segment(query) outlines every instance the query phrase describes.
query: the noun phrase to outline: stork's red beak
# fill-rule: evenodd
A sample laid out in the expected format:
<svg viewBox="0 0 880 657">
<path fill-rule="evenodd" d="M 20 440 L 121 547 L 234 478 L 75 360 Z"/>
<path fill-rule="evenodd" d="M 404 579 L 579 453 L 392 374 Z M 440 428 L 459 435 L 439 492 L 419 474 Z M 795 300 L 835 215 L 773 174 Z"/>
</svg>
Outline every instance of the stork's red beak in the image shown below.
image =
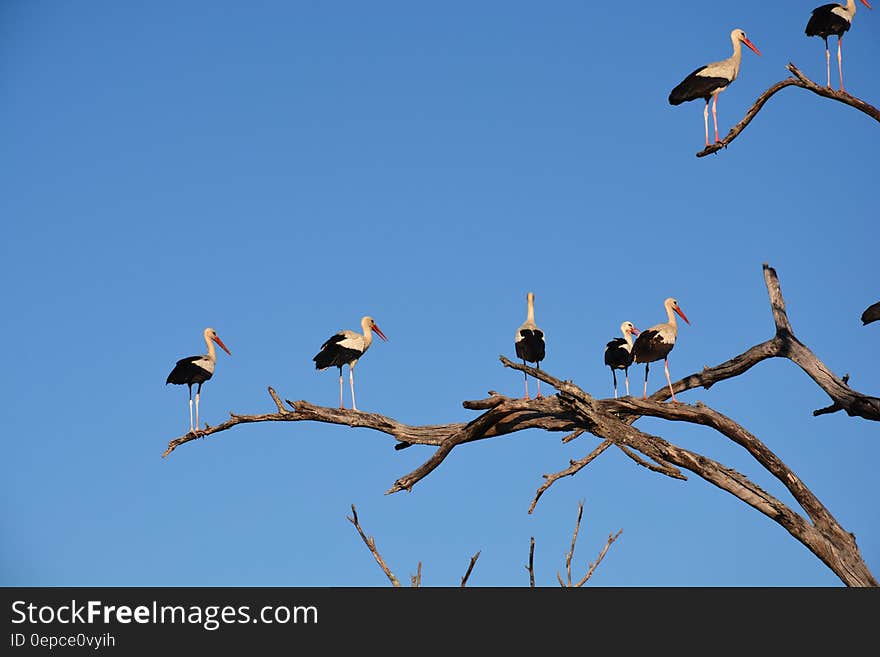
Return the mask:
<svg viewBox="0 0 880 657">
<path fill-rule="evenodd" d="M 744 37 L 743 36 L 742 42 L 748 47 L 758 55 L 761 56 L 760 52 L 757 48 L 748 38 Z M 867 0 L 861 0 L 864 2 Z"/>
<path fill-rule="evenodd" d="M 387 341 L 388 339 L 381 330 L 375 323 L 373 323 L 372 328 L 382 340 Z"/>
<path fill-rule="evenodd" d="M 228 354 L 231 355 L 231 353 L 224 343 L 222 341 L 218 336 L 214 335 L 212 339 Z"/>
<path fill-rule="evenodd" d="M 861 1 L 866 7 L 870 9 L 872 8 L 868 1 L 866 0 L 861 0 Z"/>
<path fill-rule="evenodd" d="M 634 335 L 639 335 L 640 331 L 635 327 L 634 326 L 629 329 L 629 332 Z"/>
<path fill-rule="evenodd" d="M 682 310 L 681 310 L 677 306 L 673 308 L 674 312 L 675 312 L 688 324 L 690 323 L 686 316 L 685 315 Z"/>
</svg>

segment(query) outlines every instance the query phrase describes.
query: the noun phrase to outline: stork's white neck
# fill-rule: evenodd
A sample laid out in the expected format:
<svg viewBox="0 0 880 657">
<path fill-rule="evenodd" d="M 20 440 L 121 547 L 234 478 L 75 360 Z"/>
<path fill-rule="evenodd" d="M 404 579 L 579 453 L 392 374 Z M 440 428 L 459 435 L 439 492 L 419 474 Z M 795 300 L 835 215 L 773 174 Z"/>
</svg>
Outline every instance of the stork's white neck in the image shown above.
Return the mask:
<svg viewBox="0 0 880 657">
<path fill-rule="evenodd" d="M 673 332 L 677 333 L 677 321 L 676 316 L 672 308 L 672 304 L 668 302 L 665 306 L 667 313 L 668 320 L 668 324 L 672 327 Z"/>
<path fill-rule="evenodd" d="M 216 353 L 213 341 L 210 338 L 209 331 L 206 330 L 203 335 L 207 346 L 207 358 L 213 362 L 217 361 L 216 360 Z"/>
<path fill-rule="evenodd" d="M 369 347 L 372 342 L 373 337 L 372 326 L 372 322 L 365 318 L 361 322 L 363 332 L 364 340 L 364 352 L 368 346 Z"/>
<path fill-rule="evenodd" d="M 534 324 L 534 295 L 530 292 L 527 297 L 527 322 Z"/>
<path fill-rule="evenodd" d="M 733 46 L 733 53 L 731 59 L 733 66 L 733 79 L 737 78 L 740 67 L 742 56 L 742 44 L 738 37 L 731 35 L 731 38 Z"/>
</svg>

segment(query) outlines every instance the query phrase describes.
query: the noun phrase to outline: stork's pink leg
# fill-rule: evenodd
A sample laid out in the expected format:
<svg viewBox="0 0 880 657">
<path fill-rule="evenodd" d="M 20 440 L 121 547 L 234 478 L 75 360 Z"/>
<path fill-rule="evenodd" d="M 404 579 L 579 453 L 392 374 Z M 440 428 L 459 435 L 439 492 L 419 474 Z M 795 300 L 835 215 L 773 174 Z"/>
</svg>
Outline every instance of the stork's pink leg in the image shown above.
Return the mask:
<svg viewBox="0 0 880 657">
<path fill-rule="evenodd" d="M 626 369 L 625 372 L 626 394 L 628 396 L 630 396 L 628 377 L 628 369 Z M 615 397 L 617 393 L 616 388 L 616 380 L 615 383 Z"/>
<path fill-rule="evenodd" d="M 615 399 L 618 398 L 616 375 L 615 370 L 613 367 L 611 368 L 613 380 L 613 391 Z"/>
<path fill-rule="evenodd" d="M 706 146 L 710 145 L 709 139 L 708 122 L 708 118 L 709 102 L 707 99 L 704 109 L 704 116 L 705 138 Z"/>
<path fill-rule="evenodd" d="M 647 398 L 647 385 L 648 381 L 649 363 L 646 363 L 645 372 L 645 379 L 644 383 L 643 400 Z"/>
<path fill-rule="evenodd" d="M 674 394 L 669 373 L 668 364 L 668 359 L 664 359 L 664 368 L 668 384 L 672 399 L 672 401 L 677 401 Z"/>
<path fill-rule="evenodd" d="M 339 392 L 340 400 L 339 405 L 340 409 L 344 409 L 343 394 L 343 376 L 342 367 L 339 367 Z"/>
<path fill-rule="evenodd" d="M 828 46 L 827 37 L 825 37 L 826 55 L 826 66 L 827 82 L 827 86 L 830 90 L 831 87 L 830 80 L 830 51 Z"/>
<path fill-rule="evenodd" d="M 712 107 L 713 123 L 714 121 L 715 139 L 716 143 L 720 141 L 718 133 L 717 117 L 717 113 L 716 113 L 718 93 L 715 93 Z"/>
<path fill-rule="evenodd" d="M 350 385 L 352 400 L 352 409 L 356 411 L 357 410 L 356 406 L 355 397 L 354 387 L 353 374 L 353 368 L 350 367 L 349 372 Z"/>
<path fill-rule="evenodd" d="M 197 392 L 195 398 L 195 430 L 196 434 L 200 429 L 199 418 L 199 406 L 200 394 L 201 393 Z"/>
<path fill-rule="evenodd" d="M 537 383 L 537 393 L 536 398 L 540 399 L 542 396 L 540 384 L 541 383 L 540 379 L 536 379 Z M 536 367 L 539 371 L 540 369 L 540 364 L 536 362 Z"/>
<path fill-rule="evenodd" d="M 189 402 L 190 424 L 190 432 L 194 432 L 193 417 L 193 400 L 191 396 L 190 397 Z"/>
<path fill-rule="evenodd" d="M 840 87 L 840 91 L 843 92 L 845 91 L 843 82 L 842 71 L 842 36 L 838 36 L 838 51 L 837 56 L 839 72 Z M 830 80 L 829 85 L 830 87 Z"/>
<path fill-rule="evenodd" d="M 528 377 L 527 373 L 524 372 L 525 392 L 525 394 L 524 399 L 529 400 L 530 398 L 528 386 Z M 524 360 L 523 362 L 524 366 L 526 364 Z"/>
</svg>

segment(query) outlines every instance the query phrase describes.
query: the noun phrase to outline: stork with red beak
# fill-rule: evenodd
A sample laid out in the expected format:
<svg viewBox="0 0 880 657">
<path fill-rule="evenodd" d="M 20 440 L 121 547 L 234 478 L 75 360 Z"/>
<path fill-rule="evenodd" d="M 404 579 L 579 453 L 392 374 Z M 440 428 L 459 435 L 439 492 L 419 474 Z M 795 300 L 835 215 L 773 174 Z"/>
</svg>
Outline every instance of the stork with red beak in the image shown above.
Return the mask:
<svg viewBox="0 0 880 657">
<path fill-rule="evenodd" d="M 647 399 L 647 387 L 649 363 L 664 359 L 664 368 L 671 395 L 673 401 L 677 401 L 672 388 L 668 366 L 668 355 L 674 347 L 677 335 L 676 313 L 689 325 L 688 319 L 680 308 L 676 299 L 668 298 L 663 302 L 668 318 L 667 322 L 655 325 L 640 333 L 633 346 L 633 354 L 635 363 L 645 363 L 645 378 L 643 399 Z"/>
<path fill-rule="evenodd" d="M 827 85 L 830 89 L 830 52 L 828 46 L 828 36 L 837 35 L 837 56 L 839 73 L 840 91 L 844 92 L 842 73 L 842 35 L 850 29 L 856 10 L 855 0 L 847 0 L 846 6 L 835 3 L 825 4 L 814 9 L 805 29 L 805 35 L 810 36 L 821 36 L 825 42 L 826 54 L 826 63 Z M 870 10 L 871 6 L 867 0 L 860 0 Z"/>
<path fill-rule="evenodd" d="M 744 44 L 760 56 L 760 52 L 748 38 L 743 30 L 738 28 L 731 31 L 730 36 L 733 46 L 733 53 L 731 57 L 720 61 L 707 64 L 695 70 L 686 77 L 670 92 L 668 100 L 671 105 L 677 105 L 697 99 L 705 99 L 704 116 L 706 146 L 709 146 L 708 115 L 709 101 L 712 100 L 712 112 L 715 131 L 715 141 L 719 142 L 717 118 L 717 103 L 718 95 L 723 91 L 737 78 L 740 68 L 742 53 L 740 44 Z"/>
<path fill-rule="evenodd" d="M 633 361 L 633 335 L 639 335 L 639 331 L 630 321 L 625 321 L 619 326 L 624 338 L 615 338 L 607 343 L 604 353 L 604 362 L 612 370 L 614 393 L 614 398 L 618 397 L 616 374 L 616 370 L 623 369 L 625 373 L 626 395 L 629 396 L 628 369 Z"/>
<path fill-rule="evenodd" d="M 372 343 L 374 331 L 383 341 L 388 339 L 370 316 L 364 316 L 361 320 L 362 334 L 348 329 L 339 331 L 325 341 L 318 352 L 313 358 L 317 370 L 323 370 L 335 365 L 339 370 L 340 409 L 344 409 L 343 394 L 343 366 L 348 364 L 352 404 L 352 409 L 356 411 L 355 393 L 353 377 L 353 370 L 358 359 L 364 355 Z"/>
<path fill-rule="evenodd" d="M 216 357 L 214 342 L 230 355 L 232 354 L 219 337 L 213 328 L 205 328 L 203 334 L 208 350 L 207 354 L 191 356 L 178 360 L 175 366 L 168 376 L 166 383 L 182 385 L 186 384 L 189 389 L 190 433 L 199 433 L 199 403 L 202 384 L 212 378 L 215 369 Z M 192 388 L 193 384 L 198 384 L 195 399 L 195 425 L 193 425 L 193 405 Z"/>
</svg>

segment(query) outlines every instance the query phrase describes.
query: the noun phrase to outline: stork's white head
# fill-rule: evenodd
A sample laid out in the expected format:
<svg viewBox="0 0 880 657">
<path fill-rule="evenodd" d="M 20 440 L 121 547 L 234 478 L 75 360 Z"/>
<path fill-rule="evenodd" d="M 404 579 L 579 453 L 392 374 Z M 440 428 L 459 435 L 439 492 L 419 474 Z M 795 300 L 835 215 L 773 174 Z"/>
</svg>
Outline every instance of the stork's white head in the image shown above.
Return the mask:
<svg viewBox="0 0 880 657">
<path fill-rule="evenodd" d="M 740 42 L 744 44 L 748 47 L 759 56 L 761 55 L 760 51 L 757 48 L 747 37 L 745 32 L 741 29 L 737 28 L 731 31 L 731 40 L 735 42 Z"/>
<path fill-rule="evenodd" d="M 216 332 L 213 328 L 208 327 L 204 331 L 204 336 L 206 341 L 213 341 L 221 347 L 227 354 L 231 355 L 230 351 L 225 345 L 219 337 Z"/>
<path fill-rule="evenodd" d="M 620 326 L 621 332 L 625 335 L 631 334 L 632 335 L 637 335 L 641 332 L 629 321 L 624 321 Z"/>
<path fill-rule="evenodd" d="M 369 316 L 364 316 L 361 321 L 362 328 L 365 334 L 369 331 L 374 331 L 383 341 L 387 341 L 388 339 L 381 330 L 375 322 L 373 318 Z"/>
<path fill-rule="evenodd" d="M 665 300 L 664 304 L 667 309 L 667 313 L 674 312 L 680 316 L 688 325 L 689 321 L 683 312 L 680 308 L 676 299 L 670 297 Z"/>
</svg>

